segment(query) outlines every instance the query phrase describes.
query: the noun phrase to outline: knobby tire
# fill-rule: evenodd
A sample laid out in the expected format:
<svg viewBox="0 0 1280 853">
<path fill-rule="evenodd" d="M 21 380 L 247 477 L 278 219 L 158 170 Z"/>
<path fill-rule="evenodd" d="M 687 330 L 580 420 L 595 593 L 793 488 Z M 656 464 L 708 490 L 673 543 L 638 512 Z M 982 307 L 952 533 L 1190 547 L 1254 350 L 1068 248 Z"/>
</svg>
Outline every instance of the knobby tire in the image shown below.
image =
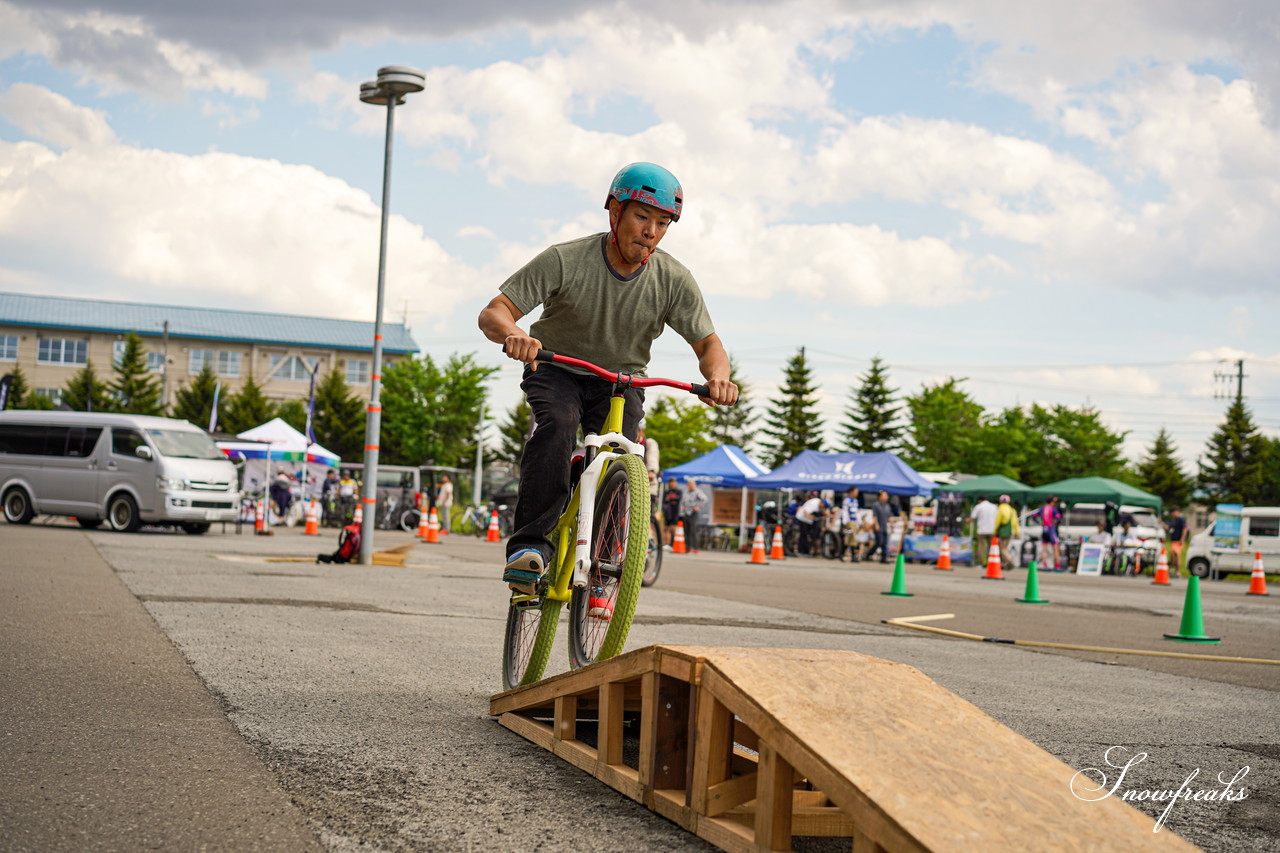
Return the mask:
<svg viewBox="0 0 1280 853">
<path fill-rule="evenodd" d="M 525 606 L 509 605 L 504 643 L 503 674 L 504 689 L 510 690 L 519 686 L 533 683 L 542 679 L 553 645 L 560 613 L 563 602 L 545 598 L 538 606 Z"/>
<path fill-rule="evenodd" d="M 642 583 L 642 587 L 649 587 L 655 584 L 661 570 L 663 555 L 663 546 L 660 526 L 656 520 L 651 519 L 645 566 Z"/>
<path fill-rule="evenodd" d="M 587 589 L 574 589 L 570 609 L 569 640 L 570 665 L 574 669 L 616 656 L 622 651 L 628 636 L 644 574 L 648 548 L 650 520 L 650 501 L 647 472 L 639 456 L 628 454 L 615 459 L 602 479 L 597 495 L 590 553 L 592 564 Z M 606 597 L 613 599 L 613 615 L 607 622 L 588 616 L 591 588 L 602 585 Z M 621 578 L 604 576 L 597 568 L 602 559 L 621 566 Z"/>
</svg>

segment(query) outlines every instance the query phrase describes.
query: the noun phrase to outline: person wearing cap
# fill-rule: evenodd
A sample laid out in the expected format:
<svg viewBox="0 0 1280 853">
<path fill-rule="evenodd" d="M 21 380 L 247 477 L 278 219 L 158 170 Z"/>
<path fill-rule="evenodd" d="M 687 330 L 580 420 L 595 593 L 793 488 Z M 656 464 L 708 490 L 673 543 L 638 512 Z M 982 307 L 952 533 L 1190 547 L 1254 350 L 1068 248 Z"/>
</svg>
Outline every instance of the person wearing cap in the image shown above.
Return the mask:
<svg viewBox="0 0 1280 853">
<path fill-rule="evenodd" d="M 672 172 L 653 163 L 632 163 L 618 171 L 607 192 L 608 230 L 549 247 L 506 280 L 480 314 L 478 324 L 488 340 L 502 345 L 509 358 L 526 363 L 522 382 L 536 425 L 522 454 L 519 496 L 502 579 L 516 592 L 530 594 L 556 551 L 548 538 L 570 493 L 569 461 L 579 428 L 592 433 L 600 428 L 608 412 L 612 384 L 575 368 L 534 361 L 539 350 L 546 350 L 592 362 L 609 370 L 644 376 L 653 342 L 669 325 L 693 348 L 710 396 L 701 398 L 708 405 L 733 405 L 739 392 L 730 378 L 730 359 L 711 321 L 700 290 L 690 270 L 658 247 L 669 226 L 682 215 L 684 192 Z M 633 438 L 643 412 L 643 390 L 627 389 L 623 432 Z M 525 332 L 517 322 L 541 306 L 541 315 Z"/>
<path fill-rule="evenodd" d="M 983 495 L 973 509 L 969 517 L 975 526 L 974 544 L 971 553 L 970 565 L 984 565 L 989 554 L 991 541 L 995 533 L 997 508 L 989 501 L 987 496 Z"/>
<path fill-rule="evenodd" d="M 1020 531 L 1017 513 L 1011 504 L 1009 495 L 1000 495 L 997 509 L 995 522 L 996 526 L 995 534 L 998 538 L 1002 564 L 1005 571 L 1010 570 L 1014 567 L 1011 547 L 1012 539 L 1018 536 Z"/>
</svg>

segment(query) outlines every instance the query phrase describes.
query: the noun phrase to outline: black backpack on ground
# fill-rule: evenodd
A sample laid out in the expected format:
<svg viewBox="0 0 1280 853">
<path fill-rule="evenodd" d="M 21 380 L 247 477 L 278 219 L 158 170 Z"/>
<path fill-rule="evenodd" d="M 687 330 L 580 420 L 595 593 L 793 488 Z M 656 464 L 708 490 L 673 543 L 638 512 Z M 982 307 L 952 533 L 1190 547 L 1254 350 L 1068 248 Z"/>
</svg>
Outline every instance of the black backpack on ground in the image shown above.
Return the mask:
<svg viewBox="0 0 1280 853">
<path fill-rule="evenodd" d="M 331 554 L 319 554 L 316 559 L 316 563 L 349 563 L 358 556 L 361 542 L 361 526 L 353 523 L 343 528 L 339 534 L 338 549 Z"/>
</svg>

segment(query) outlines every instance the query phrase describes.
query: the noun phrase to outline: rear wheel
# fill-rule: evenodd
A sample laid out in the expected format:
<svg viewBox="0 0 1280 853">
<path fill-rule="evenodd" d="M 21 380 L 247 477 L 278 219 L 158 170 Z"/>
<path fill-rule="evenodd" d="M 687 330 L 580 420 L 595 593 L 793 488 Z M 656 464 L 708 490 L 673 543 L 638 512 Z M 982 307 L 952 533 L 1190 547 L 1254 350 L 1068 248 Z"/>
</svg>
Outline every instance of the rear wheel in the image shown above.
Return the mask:
<svg viewBox="0 0 1280 853">
<path fill-rule="evenodd" d="M 660 527 L 656 519 L 650 521 L 650 528 L 645 567 L 641 586 L 647 587 L 652 586 L 656 581 L 660 572 L 663 558 L 662 544 Z"/>
<path fill-rule="evenodd" d="M 112 497 L 108 505 L 107 518 L 112 529 L 118 532 L 135 532 L 141 525 L 136 503 L 130 495 L 122 493 Z"/>
<path fill-rule="evenodd" d="M 1209 577 L 1211 569 L 1209 561 L 1204 558 L 1197 557 L 1189 561 L 1187 568 L 1191 574 L 1201 578 L 1205 578 Z"/>
<path fill-rule="evenodd" d="M 650 522 L 647 472 L 639 456 L 628 454 L 616 459 L 602 478 L 596 501 L 590 556 L 591 562 L 586 589 L 574 589 L 570 609 L 569 639 L 571 667 L 577 668 L 615 656 L 622 650 L 628 636 L 645 569 Z"/>
<path fill-rule="evenodd" d="M 399 521 L 399 528 L 406 532 L 415 533 L 419 527 L 420 519 L 421 515 L 419 511 L 411 508 L 404 511 L 401 515 Z"/>
<path fill-rule="evenodd" d="M 21 487 L 16 486 L 9 489 L 5 494 L 3 500 L 3 511 L 6 521 L 12 524 L 28 524 L 35 515 L 31 500 L 27 492 Z"/>
<path fill-rule="evenodd" d="M 517 603 L 513 601 L 509 607 L 504 644 L 503 669 L 504 690 L 510 690 L 522 685 L 536 682 L 542 678 L 553 645 L 562 602 L 550 599 L 533 600 Z"/>
</svg>

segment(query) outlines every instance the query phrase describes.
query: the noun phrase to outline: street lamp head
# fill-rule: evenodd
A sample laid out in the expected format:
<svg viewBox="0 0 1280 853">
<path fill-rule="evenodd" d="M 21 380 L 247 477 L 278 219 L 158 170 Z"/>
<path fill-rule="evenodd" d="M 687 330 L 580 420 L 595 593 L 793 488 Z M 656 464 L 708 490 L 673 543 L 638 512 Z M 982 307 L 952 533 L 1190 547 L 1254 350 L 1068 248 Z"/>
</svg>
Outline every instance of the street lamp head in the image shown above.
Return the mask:
<svg viewBox="0 0 1280 853">
<path fill-rule="evenodd" d="M 369 81 L 360 84 L 360 100 L 365 103 L 381 106 L 385 106 L 388 102 L 390 93 L 380 87 L 376 81 Z M 397 94 L 395 102 L 397 106 L 404 104 L 404 97 Z"/>
<path fill-rule="evenodd" d="M 378 70 L 377 83 L 380 89 L 400 95 L 421 92 L 425 87 L 425 75 L 419 70 L 406 66 L 386 66 Z"/>
</svg>

